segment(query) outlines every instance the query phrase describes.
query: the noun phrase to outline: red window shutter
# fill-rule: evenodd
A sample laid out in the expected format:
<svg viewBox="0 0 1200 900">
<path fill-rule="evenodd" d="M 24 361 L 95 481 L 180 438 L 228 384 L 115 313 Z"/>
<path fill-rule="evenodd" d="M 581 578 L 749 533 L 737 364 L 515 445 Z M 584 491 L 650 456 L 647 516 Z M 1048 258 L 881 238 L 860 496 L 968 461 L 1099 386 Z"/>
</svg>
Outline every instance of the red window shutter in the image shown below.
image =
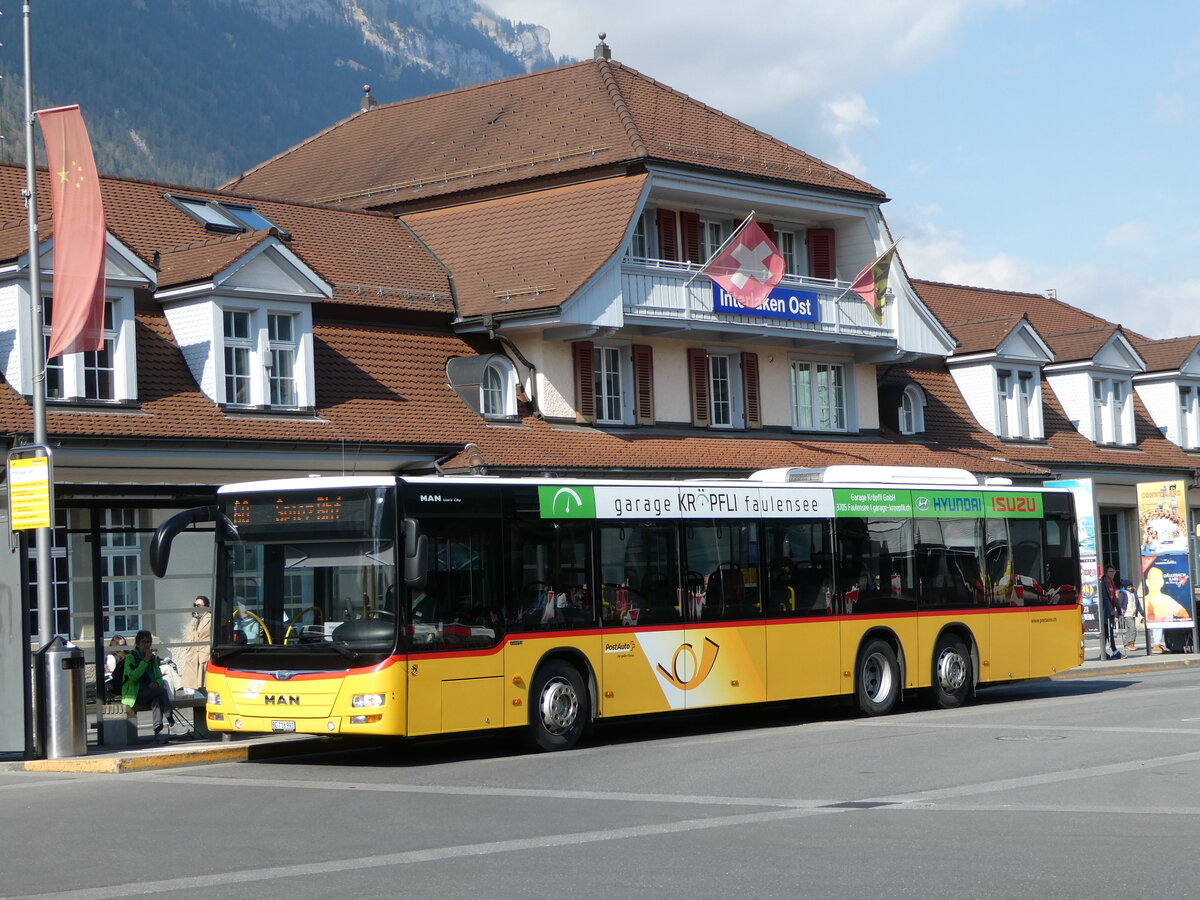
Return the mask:
<svg viewBox="0 0 1200 900">
<path fill-rule="evenodd" d="M 807 244 L 809 268 L 808 274 L 812 277 L 831 279 L 836 279 L 835 233 L 833 228 L 810 228 L 807 232 Z"/>
<path fill-rule="evenodd" d="M 759 366 L 757 353 L 741 353 L 742 378 L 744 393 L 745 425 L 748 429 L 760 429 L 762 425 L 759 378 Z"/>
<path fill-rule="evenodd" d="M 766 236 L 769 238 L 773 245 L 776 243 L 775 230 L 773 224 L 769 222 L 760 222 L 757 223 Z"/>
<path fill-rule="evenodd" d="M 633 345 L 632 353 L 635 399 L 635 421 L 637 425 L 653 425 L 655 421 L 653 389 L 653 360 L 652 347 L 648 345 Z"/>
<path fill-rule="evenodd" d="M 710 427 L 708 366 L 708 354 L 703 348 L 689 348 L 687 351 L 689 376 L 691 387 L 692 424 L 697 427 Z"/>
<path fill-rule="evenodd" d="M 700 224 L 700 216 L 694 212 L 681 211 L 679 214 L 684 244 L 684 262 L 701 263 L 706 262 L 701 257 Z"/>
<path fill-rule="evenodd" d="M 596 419 L 594 360 L 594 344 L 588 340 L 572 343 L 575 378 L 576 406 L 576 418 L 579 423 L 594 423 Z"/>
<path fill-rule="evenodd" d="M 679 261 L 677 229 L 676 224 L 677 218 L 675 210 L 658 209 L 656 218 L 659 244 L 659 255 L 662 260 Z"/>
</svg>

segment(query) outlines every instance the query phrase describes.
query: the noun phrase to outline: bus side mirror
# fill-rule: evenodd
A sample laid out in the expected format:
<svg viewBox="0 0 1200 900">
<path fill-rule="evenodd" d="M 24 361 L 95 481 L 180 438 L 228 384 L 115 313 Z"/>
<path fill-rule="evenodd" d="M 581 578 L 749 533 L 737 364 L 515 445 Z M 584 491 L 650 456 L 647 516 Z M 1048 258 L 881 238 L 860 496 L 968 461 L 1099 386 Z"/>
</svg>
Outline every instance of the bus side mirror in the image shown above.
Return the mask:
<svg viewBox="0 0 1200 900">
<path fill-rule="evenodd" d="M 403 539 L 404 549 L 403 574 L 406 587 L 424 587 L 426 580 L 426 567 L 428 540 L 426 535 L 421 532 L 418 522 L 411 518 L 404 518 L 403 523 Z"/>
<path fill-rule="evenodd" d="M 160 578 L 164 576 L 168 566 L 171 544 L 178 534 L 196 522 L 217 521 L 219 510 L 217 506 L 205 506 L 182 511 L 170 517 L 155 530 L 149 549 L 149 561 L 155 576 Z"/>
</svg>

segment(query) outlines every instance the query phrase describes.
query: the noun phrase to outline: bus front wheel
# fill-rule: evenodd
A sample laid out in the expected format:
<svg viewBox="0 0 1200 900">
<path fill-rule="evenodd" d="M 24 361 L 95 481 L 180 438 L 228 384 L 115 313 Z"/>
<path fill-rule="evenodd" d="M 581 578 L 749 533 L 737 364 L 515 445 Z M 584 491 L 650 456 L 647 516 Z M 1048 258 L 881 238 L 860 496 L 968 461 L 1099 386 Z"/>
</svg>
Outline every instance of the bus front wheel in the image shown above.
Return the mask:
<svg viewBox="0 0 1200 900">
<path fill-rule="evenodd" d="M 530 695 L 532 703 L 527 737 L 529 745 L 535 749 L 553 751 L 571 749 L 580 739 L 588 722 L 588 697 L 582 676 L 576 668 L 560 660 L 551 660 L 540 669 Z"/>
<path fill-rule="evenodd" d="M 949 709 L 961 706 L 969 697 L 972 685 L 970 676 L 972 669 L 969 653 L 966 646 L 961 639 L 953 635 L 948 635 L 939 639 L 933 658 L 933 670 L 932 677 L 934 698 L 938 706 Z"/>
<path fill-rule="evenodd" d="M 891 711 L 897 701 L 900 687 L 900 673 L 896 655 L 890 644 L 880 639 L 873 639 L 867 643 L 860 655 L 859 660 L 856 687 L 858 706 L 865 715 L 882 715 Z"/>
</svg>

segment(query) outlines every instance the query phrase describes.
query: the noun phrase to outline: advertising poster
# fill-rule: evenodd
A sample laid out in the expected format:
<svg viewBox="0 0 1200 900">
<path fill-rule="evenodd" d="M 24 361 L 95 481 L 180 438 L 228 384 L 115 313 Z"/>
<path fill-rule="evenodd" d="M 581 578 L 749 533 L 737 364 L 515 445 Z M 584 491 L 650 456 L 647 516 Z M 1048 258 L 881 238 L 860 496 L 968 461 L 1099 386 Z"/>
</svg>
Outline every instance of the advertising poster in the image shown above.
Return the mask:
<svg viewBox="0 0 1200 900">
<path fill-rule="evenodd" d="M 1093 479 L 1068 479 L 1045 482 L 1045 487 L 1057 487 L 1069 489 L 1074 498 L 1077 520 L 1077 527 L 1081 572 L 1081 596 L 1083 623 L 1086 631 L 1095 632 L 1099 631 L 1098 590 L 1100 577 L 1096 536 L 1096 521 Z"/>
<path fill-rule="evenodd" d="M 1188 554 L 1188 532 L 1186 522 L 1185 486 L 1183 481 L 1139 483 L 1137 488 L 1141 551 L 1142 556 L 1161 554 Z"/>
<path fill-rule="evenodd" d="M 1144 592 L 1143 603 L 1146 613 L 1147 624 L 1152 627 L 1163 628 L 1191 628 L 1193 619 L 1192 600 L 1192 589 L 1187 554 L 1173 555 L 1142 556 L 1143 588 Z"/>
</svg>

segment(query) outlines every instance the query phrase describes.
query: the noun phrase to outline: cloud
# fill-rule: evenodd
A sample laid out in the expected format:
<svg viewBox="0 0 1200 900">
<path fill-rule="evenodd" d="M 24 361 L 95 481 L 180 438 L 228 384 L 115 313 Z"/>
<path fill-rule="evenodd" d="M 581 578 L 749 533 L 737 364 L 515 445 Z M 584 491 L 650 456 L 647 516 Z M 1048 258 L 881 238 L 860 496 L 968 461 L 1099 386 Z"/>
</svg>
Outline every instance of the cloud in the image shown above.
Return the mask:
<svg viewBox="0 0 1200 900">
<path fill-rule="evenodd" d="M 1139 220 L 1133 220 L 1117 226 L 1109 230 L 1102 240 L 1105 247 L 1127 249 L 1134 245 L 1144 244 L 1152 240 L 1152 233 L 1150 228 L 1146 223 Z"/>
</svg>

